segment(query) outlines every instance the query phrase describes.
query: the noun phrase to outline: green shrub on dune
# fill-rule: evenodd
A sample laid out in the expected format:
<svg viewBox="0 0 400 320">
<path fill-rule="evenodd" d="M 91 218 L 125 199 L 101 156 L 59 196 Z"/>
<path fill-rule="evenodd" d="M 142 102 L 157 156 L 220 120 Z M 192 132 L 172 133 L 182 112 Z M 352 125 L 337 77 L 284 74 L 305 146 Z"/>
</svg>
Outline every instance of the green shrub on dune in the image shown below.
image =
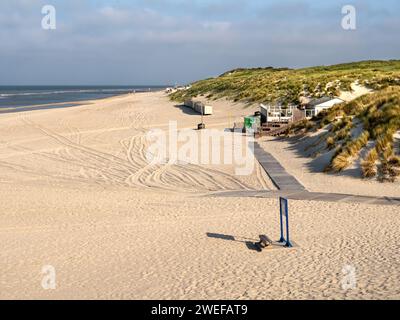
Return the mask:
<svg viewBox="0 0 400 320">
<path fill-rule="evenodd" d="M 356 82 L 376 90 L 380 90 L 392 85 L 400 85 L 400 60 L 390 61 L 367 61 L 328 66 L 323 66 L 298 69 L 276 68 L 237 69 L 224 73 L 218 77 L 194 82 L 188 90 L 180 90 L 170 95 L 173 100 L 180 101 L 200 95 L 206 95 L 210 98 L 217 98 L 226 97 L 232 100 L 249 102 L 253 103 L 260 102 L 279 102 L 285 105 L 299 102 L 300 98 L 306 96 L 312 97 L 331 96 L 336 96 L 342 91 L 351 91 L 351 84 Z"/>
</svg>

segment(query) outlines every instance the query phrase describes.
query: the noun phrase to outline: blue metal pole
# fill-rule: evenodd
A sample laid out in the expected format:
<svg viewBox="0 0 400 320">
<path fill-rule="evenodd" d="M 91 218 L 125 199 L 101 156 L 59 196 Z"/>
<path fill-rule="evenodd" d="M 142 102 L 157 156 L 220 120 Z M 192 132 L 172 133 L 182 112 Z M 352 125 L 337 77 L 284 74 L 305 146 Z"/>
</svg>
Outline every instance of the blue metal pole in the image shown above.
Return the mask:
<svg viewBox="0 0 400 320">
<path fill-rule="evenodd" d="M 282 206 L 282 202 L 283 198 L 281 197 L 279 198 L 280 212 L 280 230 L 281 234 L 279 242 L 280 243 L 286 242 L 285 241 L 283 234 L 283 221 L 282 214 L 283 214 L 282 210 L 283 210 Z"/>
<path fill-rule="evenodd" d="M 289 232 L 289 221 L 288 204 L 287 202 L 286 209 L 286 233 L 287 231 L 286 247 L 293 247 L 290 241 Z"/>
</svg>

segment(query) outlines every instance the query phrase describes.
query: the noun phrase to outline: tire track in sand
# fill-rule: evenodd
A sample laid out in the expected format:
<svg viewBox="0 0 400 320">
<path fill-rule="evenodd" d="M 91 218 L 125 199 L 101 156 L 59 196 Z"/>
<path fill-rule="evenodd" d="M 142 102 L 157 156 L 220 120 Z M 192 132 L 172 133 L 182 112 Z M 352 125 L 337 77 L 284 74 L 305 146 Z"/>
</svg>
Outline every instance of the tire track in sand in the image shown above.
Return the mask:
<svg viewBox="0 0 400 320">
<path fill-rule="evenodd" d="M 248 185 L 230 174 L 214 169 L 195 164 L 150 164 L 146 158 L 146 149 L 148 145 L 144 129 L 134 128 L 140 132 L 132 137 L 120 140 L 119 144 L 124 151 L 117 156 L 82 144 L 81 134 L 78 129 L 69 127 L 69 136 L 73 136 L 73 140 L 50 129 L 42 126 L 25 117 L 20 117 L 24 123 L 40 131 L 43 135 L 59 144 L 62 148 L 57 148 L 57 153 L 45 155 L 49 157 L 52 156 L 54 161 L 59 160 L 78 167 L 77 173 L 81 178 L 92 180 L 97 184 L 101 179 L 102 183 L 140 188 L 162 189 L 164 190 L 184 192 L 203 192 L 225 190 L 253 190 Z"/>
</svg>

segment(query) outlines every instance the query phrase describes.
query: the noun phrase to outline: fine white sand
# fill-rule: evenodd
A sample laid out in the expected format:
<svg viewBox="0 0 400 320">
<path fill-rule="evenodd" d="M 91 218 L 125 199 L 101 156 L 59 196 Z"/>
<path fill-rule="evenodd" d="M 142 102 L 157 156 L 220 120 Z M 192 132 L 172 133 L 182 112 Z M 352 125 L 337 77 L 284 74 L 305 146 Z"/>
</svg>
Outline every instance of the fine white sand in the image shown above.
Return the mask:
<svg viewBox="0 0 400 320">
<path fill-rule="evenodd" d="M 400 257 L 397 240 L 400 229 L 400 207 L 357 204 L 290 201 L 291 231 L 296 247 L 292 249 L 273 249 L 259 253 L 248 247 L 248 242 L 254 242 L 262 232 L 274 239 L 279 239 L 278 206 L 276 199 L 226 198 L 213 196 L 215 191 L 265 189 L 272 188 L 272 184 L 257 164 L 251 176 L 235 176 L 233 165 L 148 165 L 145 159 L 147 143 L 145 135 L 150 128 L 166 128 L 169 120 L 177 120 L 179 128 L 195 128 L 201 118 L 173 105 L 163 93 L 144 93 L 107 99 L 72 108 L 35 111 L 0 115 L 0 266 L 0 299 L 46 298 L 107 299 L 302 299 L 310 298 L 333 299 L 391 299 L 400 298 Z M 398 186 L 374 184 L 367 186 L 359 179 L 310 174 L 304 167 L 306 161 L 288 147 L 289 142 L 267 141 L 262 143 L 293 174 L 311 190 L 399 196 Z M 242 116 L 255 111 L 226 101 L 213 102 L 215 114 L 204 119 L 208 128 L 222 129 L 229 127 Z M 41 270 L 44 265 L 54 266 L 56 273 L 56 290 L 44 290 L 41 285 L 42 277 Z M 347 264 L 355 268 L 356 287 L 348 290 L 342 289 L 342 270 Z"/>
<path fill-rule="evenodd" d="M 342 91 L 339 97 L 341 99 L 347 102 L 348 102 L 362 96 L 373 92 L 373 90 L 361 85 L 356 82 L 351 84 L 351 91 Z"/>
</svg>

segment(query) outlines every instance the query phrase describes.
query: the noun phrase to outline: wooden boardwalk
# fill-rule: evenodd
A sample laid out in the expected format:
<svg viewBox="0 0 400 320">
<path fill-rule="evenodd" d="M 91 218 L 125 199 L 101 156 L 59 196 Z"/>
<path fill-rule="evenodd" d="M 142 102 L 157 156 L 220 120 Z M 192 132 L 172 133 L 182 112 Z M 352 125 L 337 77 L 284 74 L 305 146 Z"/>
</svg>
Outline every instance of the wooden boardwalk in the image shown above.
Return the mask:
<svg viewBox="0 0 400 320">
<path fill-rule="evenodd" d="M 254 146 L 254 153 L 255 157 L 260 164 L 278 189 L 283 191 L 292 190 L 305 190 L 305 188 L 296 178 L 289 174 L 275 158 L 269 153 L 262 149 L 258 143 L 256 142 Z"/>
<path fill-rule="evenodd" d="M 332 202 L 355 203 L 361 203 L 379 205 L 391 205 L 400 206 L 400 198 L 390 197 L 381 197 L 365 196 L 345 194 L 333 193 L 309 192 L 305 190 L 303 191 L 275 191 L 262 190 L 258 191 L 235 191 L 214 193 L 214 196 L 221 197 L 242 197 L 265 198 L 273 198 L 284 197 L 293 200 L 304 200 L 315 201 Z"/>
</svg>

